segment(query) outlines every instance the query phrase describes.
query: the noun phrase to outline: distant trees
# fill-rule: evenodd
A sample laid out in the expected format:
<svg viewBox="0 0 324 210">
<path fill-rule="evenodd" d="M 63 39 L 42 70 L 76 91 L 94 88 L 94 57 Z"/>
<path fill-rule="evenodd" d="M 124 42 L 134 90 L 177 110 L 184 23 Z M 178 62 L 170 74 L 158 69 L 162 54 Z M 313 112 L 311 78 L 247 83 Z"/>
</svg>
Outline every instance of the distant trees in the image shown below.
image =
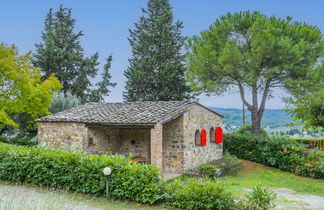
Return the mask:
<svg viewBox="0 0 324 210">
<path fill-rule="evenodd" d="M 315 64 L 319 61 L 324 49 L 322 32 L 317 28 L 303 23 L 295 22 L 289 17 L 285 19 L 273 17 L 268 17 L 258 12 L 239 12 L 222 16 L 207 30 L 201 32 L 200 36 L 195 36 L 189 40 L 190 51 L 188 57 L 188 70 L 186 75 L 194 90 L 218 95 L 234 88 L 239 90 L 242 101 L 251 113 L 251 118 L 254 135 L 259 135 L 260 131 L 260 125 L 266 105 L 267 98 L 271 96 L 273 88 L 278 87 L 284 88 L 290 91 L 299 86 L 303 80 L 308 79 L 307 75 L 314 69 Z M 250 103 L 245 96 L 248 91 L 252 96 L 252 100 Z"/>
<path fill-rule="evenodd" d="M 41 71 L 32 65 L 30 53 L 22 56 L 19 56 L 16 48 L 7 46 L 3 44 L 0 44 L 0 135 L 7 127 L 18 127 L 17 123 L 14 119 L 17 114 L 21 115 L 18 121 L 24 121 L 23 123 L 27 126 L 33 126 L 33 120 L 41 116 L 49 114 L 48 109 L 50 105 L 54 92 L 60 90 L 62 87 L 57 78 L 53 75 L 49 75 L 46 80 L 41 81 Z"/>
<path fill-rule="evenodd" d="M 49 110 L 49 112 L 53 114 L 56 113 L 70 109 L 78 106 L 81 105 L 81 101 L 75 96 L 68 92 L 65 94 L 62 92 L 56 92 L 51 102 L 51 106 Z"/>
<path fill-rule="evenodd" d="M 132 55 L 128 69 L 124 73 L 127 80 L 125 88 L 126 90 L 123 94 L 124 100 L 129 101 L 155 101 L 182 100 L 192 98 L 191 91 L 185 80 L 184 73 L 186 68 L 185 63 L 185 56 L 182 51 L 184 44 L 186 38 L 181 35 L 181 29 L 184 27 L 181 21 L 174 22 L 174 18 L 172 12 L 172 8 L 168 0 L 148 0 L 147 9 L 142 9 L 143 13 L 138 23 L 135 23 L 135 28 L 130 30 L 130 34 L 129 41 L 132 48 Z"/>
<path fill-rule="evenodd" d="M 80 44 L 80 38 L 84 35 L 81 30 L 75 34 L 75 19 L 72 18 L 71 9 L 64 8 L 60 5 L 59 11 L 53 12 L 51 8 L 45 20 L 45 27 L 42 33 L 42 42 L 36 45 L 36 52 L 33 56 L 33 62 L 35 66 L 41 68 L 43 71 L 43 80 L 48 78 L 50 75 L 55 74 L 63 86 L 62 90 L 65 94 L 69 92 L 73 95 L 77 96 L 81 101 L 83 103 L 90 101 L 103 101 L 105 96 L 109 96 L 109 88 L 114 86 L 117 84 L 110 82 L 111 77 L 109 71 L 111 64 L 112 57 L 110 55 L 107 59 L 107 63 L 103 73 L 103 81 L 98 83 L 97 83 L 94 88 L 89 78 L 94 78 L 98 72 L 98 52 L 89 57 L 85 57 L 83 49 Z"/>
</svg>

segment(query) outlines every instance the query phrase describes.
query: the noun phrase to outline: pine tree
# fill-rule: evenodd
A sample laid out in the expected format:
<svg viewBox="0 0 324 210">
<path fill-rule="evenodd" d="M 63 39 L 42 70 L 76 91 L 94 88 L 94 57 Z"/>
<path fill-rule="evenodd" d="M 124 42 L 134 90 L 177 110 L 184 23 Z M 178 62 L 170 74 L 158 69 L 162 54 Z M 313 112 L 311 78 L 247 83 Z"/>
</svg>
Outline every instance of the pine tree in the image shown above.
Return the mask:
<svg viewBox="0 0 324 210">
<path fill-rule="evenodd" d="M 181 29 L 184 27 L 181 21 L 174 22 L 172 10 L 168 0 L 148 0 L 147 9 L 142 9 L 143 13 L 138 23 L 135 23 L 135 28 L 130 31 L 129 41 L 132 48 L 132 56 L 129 67 L 124 73 L 127 79 L 125 89 L 123 96 L 126 101 L 162 101 L 190 99 L 192 96 L 190 89 L 185 80 L 184 73 L 186 68 L 185 63 L 185 56 L 182 52 L 182 48 L 186 39 L 185 37 L 181 36 Z"/>
<path fill-rule="evenodd" d="M 92 93 L 89 100 L 92 101 L 104 101 L 103 95 L 104 96 L 109 95 L 110 91 L 108 88 L 109 87 L 115 87 L 116 85 L 116 83 L 114 83 L 110 82 L 111 78 L 110 72 L 109 71 L 111 67 L 112 57 L 112 55 L 110 55 L 106 60 L 107 63 L 104 66 L 104 70 L 102 74 L 101 73 L 102 80 L 96 84 L 96 85 L 98 89 L 92 91 Z"/>
<path fill-rule="evenodd" d="M 59 10 L 53 13 L 52 9 L 48 12 L 45 22 L 44 32 L 42 32 L 42 38 L 43 42 L 39 44 L 35 44 L 36 48 L 36 52 L 33 57 L 34 57 L 33 62 L 35 66 L 41 68 L 43 72 L 43 79 L 48 78 L 53 72 L 63 86 L 62 90 L 65 95 L 68 92 L 76 96 L 84 103 L 91 101 L 103 101 L 103 97 L 109 95 L 108 87 L 110 86 L 114 87 L 115 83 L 105 82 L 106 86 L 96 87 L 97 89 L 93 88 L 90 79 L 95 77 L 97 75 L 99 62 L 98 61 L 99 55 L 96 53 L 89 57 L 85 57 L 83 48 L 82 48 L 79 40 L 84 34 L 80 31 L 76 33 L 74 32 L 76 20 L 72 16 L 72 10 L 67 8 L 60 6 Z M 106 79 L 110 79 L 111 77 L 109 73 L 109 69 L 105 69 L 105 74 L 109 75 Z M 95 95 L 98 97 L 93 97 Z"/>
</svg>

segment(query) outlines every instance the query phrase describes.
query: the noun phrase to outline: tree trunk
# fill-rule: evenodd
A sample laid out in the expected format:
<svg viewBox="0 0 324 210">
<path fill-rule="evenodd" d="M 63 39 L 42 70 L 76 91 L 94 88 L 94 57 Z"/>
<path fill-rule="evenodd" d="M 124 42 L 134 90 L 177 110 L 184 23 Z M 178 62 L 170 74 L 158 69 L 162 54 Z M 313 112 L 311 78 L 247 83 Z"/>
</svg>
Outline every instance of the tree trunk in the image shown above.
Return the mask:
<svg viewBox="0 0 324 210">
<path fill-rule="evenodd" d="M 271 80 L 272 79 L 268 79 L 265 83 L 263 94 L 261 101 L 260 108 L 258 105 L 258 85 L 256 84 L 251 85 L 252 89 L 252 104 L 248 103 L 245 98 L 244 88 L 242 84 L 239 82 L 238 83 L 240 94 L 243 104 L 247 106 L 247 108 L 251 113 L 252 130 L 254 134 L 258 136 L 260 133 L 261 126 L 261 122 L 265 108 L 266 99 L 267 99 L 269 91 Z"/>
<path fill-rule="evenodd" d="M 246 120 L 245 111 L 245 106 L 243 102 L 242 113 L 242 118 L 243 126 L 247 125 L 246 124 Z"/>
<path fill-rule="evenodd" d="M 260 124 L 261 119 L 259 118 L 258 103 L 258 95 L 257 84 L 254 84 L 252 87 L 252 105 L 251 114 L 252 130 L 254 134 L 258 136 L 260 132 Z"/>
<path fill-rule="evenodd" d="M 260 131 L 261 119 L 259 118 L 259 114 L 257 110 L 253 110 L 252 112 L 251 110 L 251 116 L 252 128 L 253 134 L 257 135 L 257 137 L 260 133 Z"/>
</svg>

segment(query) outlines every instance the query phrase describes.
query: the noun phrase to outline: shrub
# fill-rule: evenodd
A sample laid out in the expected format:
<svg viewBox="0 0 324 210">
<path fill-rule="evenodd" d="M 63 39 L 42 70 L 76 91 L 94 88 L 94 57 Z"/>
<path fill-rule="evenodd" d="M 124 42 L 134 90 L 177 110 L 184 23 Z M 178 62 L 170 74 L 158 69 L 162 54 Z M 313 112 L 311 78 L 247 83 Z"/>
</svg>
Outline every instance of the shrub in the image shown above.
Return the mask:
<svg viewBox="0 0 324 210">
<path fill-rule="evenodd" d="M 260 186 L 261 185 L 255 185 L 252 192 L 245 194 L 245 197 L 237 203 L 240 207 L 240 209 L 258 209 L 263 210 L 270 209 L 275 207 L 274 201 L 276 197 L 276 194 L 272 192 L 267 189 Z"/>
<path fill-rule="evenodd" d="M 246 125 L 245 125 L 239 128 L 239 129 L 235 132 L 239 134 L 250 135 L 255 135 L 253 134 L 252 125 L 250 124 Z M 260 135 L 263 136 L 268 136 L 268 135 L 265 129 L 261 128 L 260 131 Z"/>
<path fill-rule="evenodd" d="M 164 193 L 163 197 L 165 203 L 173 207 L 184 209 L 254 209 L 269 209 L 274 207 L 274 201 L 276 197 L 276 194 L 258 185 L 253 188 L 252 192 L 248 193 L 243 197 L 236 197 L 234 196 L 226 190 L 226 185 L 221 182 L 208 179 L 198 179 L 191 177 L 181 177 L 163 185 L 163 189 Z"/>
<path fill-rule="evenodd" d="M 2 138 L 4 137 L 0 138 L 0 142 L 6 143 L 8 144 L 12 144 L 26 146 L 33 146 L 37 145 L 37 141 L 36 138 L 25 137 L 19 138 L 21 137 L 7 138 Z"/>
<path fill-rule="evenodd" d="M 229 154 L 231 153 L 225 152 L 222 160 L 216 163 L 218 167 L 222 169 L 222 171 L 223 175 L 232 174 L 236 174 L 241 168 L 241 162 L 236 156 Z"/>
<path fill-rule="evenodd" d="M 197 180 L 192 177 L 187 178 L 178 178 L 171 182 L 164 184 L 164 196 L 165 202 L 169 205 L 173 207 L 185 209 L 235 209 L 236 205 L 235 200 L 232 194 L 226 191 L 225 185 L 219 182 L 215 182 L 207 179 Z"/>
<path fill-rule="evenodd" d="M 11 145 L 0 143 L 0 180 L 9 180 L 17 182 L 24 182 L 38 185 L 42 185 L 85 193 L 89 193 L 103 196 L 105 188 L 105 179 L 102 173 L 102 169 L 108 165 L 112 169 L 112 173 L 109 178 L 110 178 L 109 186 L 111 198 L 116 199 L 128 199 L 146 203 L 155 203 L 160 197 L 160 191 L 159 184 L 161 175 L 158 169 L 152 165 L 142 165 L 137 163 L 131 162 L 126 158 L 122 156 L 112 155 L 103 155 L 101 156 L 81 154 L 64 150 L 55 150 L 38 147 L 27 147 Z"/>
<path fill-rule="evenodd" d="M 292 172 L 298 175 L 306 176 L 316 178 L 324 178 L 324 171 L 323 167 L 324 163 L 324 158 L 315 153 L 307 151 L 305 145 L 288 139 L 283 137 L 272 137 L 247 135 L 234 133 L 235 134 L 226 134 L 224 137 L 224 148 L 239 158 L 249 160 L 270 166 L 278 168 L 285 171 Z"/>
<path fill-rule="evenodd" d="M 204 164 L 200 166 L 197 168 L 197 172 L 200 174 L 198 175 L 209 178 L 213 178 L 217 177 L 217 175 L 218 169 L 216 165 L 212 164 Z"/>
</svg>

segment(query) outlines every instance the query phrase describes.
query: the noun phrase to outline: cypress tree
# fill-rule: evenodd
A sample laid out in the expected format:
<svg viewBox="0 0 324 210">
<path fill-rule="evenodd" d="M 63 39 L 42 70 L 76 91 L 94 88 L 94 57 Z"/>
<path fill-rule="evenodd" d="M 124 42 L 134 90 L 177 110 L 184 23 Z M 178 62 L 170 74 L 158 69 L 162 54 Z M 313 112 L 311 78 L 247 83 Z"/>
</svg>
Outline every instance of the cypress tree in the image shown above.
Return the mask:
<svg viewBox="0 0 324 210">
<path fill-rule="evenodd" d="M 126 90 L 123 94 L 124 100 L 129 101 L 158 101 L 181 100 L 189 99 L 193 97 L 190 89 L 185 80 L 184 73 L 186 68 L 185 63 L 185 56 L 182 52 L 186 38 L 181 35 L 181 30 L 183 27 L 183 23 L 179 21 L 174 22 L 174 18 L 172 12 L 172 8 L 168 0 L 148 0 L 147 9 L 142 9 L 143 14 L 140 18 L 139 22 L 134 24 L 136 28 L 129 30 L 130 34 L 129 41 L 132 48 L 132 57 L 129 61 L 130 63 L 128 69 L 123 73 L 127 79 L 125 88 Z"/>
<path fill-rule="evenodd" d="M 80 99 L 82 104 L 91 101 L 96 102 L 103 101 L 103 97 L 108 95 L 110 91 L 108 90 L 109 86 L 113 87 L 117 84 L 108 82 L 111 77 L 108 69 L 104 69 L 104 75 L 108 75 L 102 80 L 107 80 L 102 84 L 106 84 L 100 86 L 92 87 L 90 79 L 95 77 L 97 75 L 99 62 L 98 61 L 99 55 L 96 53 L 89 57 L 85 57 L 83 48 L 82 48 L 79 40 L 84 35 L 82 31 L 75 33 L 75 26 L 76 20 L 72 16 L 72 10 L 67 8 L 60 6 L 59 10 L 53 13 L 52 9 L 48 12 L 45 22 L 44 32 L 42 32 L 42 42 L 36 45 L 36 52 L 33 57 L 33 61 L 34 65 L 43 70 L 43 79 L 47 78 L 54 73 L 63 86 L 62 90 L 64 94 L 70 93 Z M 110 57 L 109 66 L 110 68 L 111 56 Z"/>
</svg>

